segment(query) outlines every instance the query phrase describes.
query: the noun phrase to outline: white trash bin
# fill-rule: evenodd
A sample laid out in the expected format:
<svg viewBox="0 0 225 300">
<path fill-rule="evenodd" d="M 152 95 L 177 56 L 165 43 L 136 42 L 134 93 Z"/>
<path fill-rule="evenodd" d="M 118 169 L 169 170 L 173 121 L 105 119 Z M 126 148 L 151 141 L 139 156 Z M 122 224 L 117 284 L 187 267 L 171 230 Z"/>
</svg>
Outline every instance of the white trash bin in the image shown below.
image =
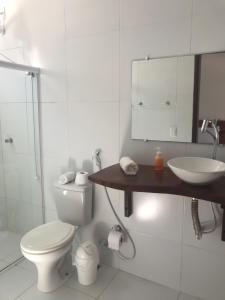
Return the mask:
<svg viewBox="0 0 225 300">
<path fill-rule="evenodd" d="M 75 256 L 74 263 L 77 268 L 78 278 L 79 283 L 83 285 L 89 285 L 93 284 L 96 280 L 97 276 L 97 270 L 99 262 L 99 253 L 97 248 L 96 245 L 91 242 L 87 241 L 87 242 L 82 243 L 77 250 Z"/>
</svg>

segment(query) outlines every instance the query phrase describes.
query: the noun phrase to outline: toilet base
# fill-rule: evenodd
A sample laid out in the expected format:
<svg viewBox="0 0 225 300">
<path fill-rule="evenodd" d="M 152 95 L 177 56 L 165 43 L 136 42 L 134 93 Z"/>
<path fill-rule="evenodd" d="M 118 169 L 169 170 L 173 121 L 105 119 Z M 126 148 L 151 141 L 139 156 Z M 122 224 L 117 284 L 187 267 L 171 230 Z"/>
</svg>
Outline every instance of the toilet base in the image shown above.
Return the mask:
<svg viewBox="0 0 225 300">
<path fill-rule="evenodd" d="M 36 265 L 38 275 L 37 286 L 38 290 L 46 293 L 51 292 L 63 285 L 66 280 L 71 276 L 73 270 L 71 253 L 72 251 L 72 246 L 68 245 L 67 247 L 58 250 L 54 252 L 41 255 L 30 255 L 26 253 L 23 253 L 25 257 Z"/>
<path fill-rule="evenodd" d="M 71 250 L 70 252 L 59 260 L 57 264 L 52 265 L 45 268 L 42 266 L 39 268 L 37 264 L 36 266 L 38 270 L 38 278 L 37 287 L 41 292 L 45 292 L 45 293 L 54 291 L 55 290 L 65 283 L 65 282 L 71 275 L 73 270 L 72 263 Z"/>
</svg>

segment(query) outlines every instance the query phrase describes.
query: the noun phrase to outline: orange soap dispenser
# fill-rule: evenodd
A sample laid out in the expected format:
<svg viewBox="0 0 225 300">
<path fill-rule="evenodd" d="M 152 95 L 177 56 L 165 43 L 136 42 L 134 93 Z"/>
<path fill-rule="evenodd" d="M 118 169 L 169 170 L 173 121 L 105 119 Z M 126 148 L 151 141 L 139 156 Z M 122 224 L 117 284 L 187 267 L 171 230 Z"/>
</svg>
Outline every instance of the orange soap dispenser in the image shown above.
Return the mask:
<svg viewBox="0 0 225 300">
<path fill-rule="evenodd" d="M 162 156 L 162 152 L 160 151 L 160 147 L 157 147 L 156 150 L 157 150 L 156 153 L 154 160 L 154 169 L 157 171 L 162 171 L 164 167 L 164 161 Z"/>
</svg>

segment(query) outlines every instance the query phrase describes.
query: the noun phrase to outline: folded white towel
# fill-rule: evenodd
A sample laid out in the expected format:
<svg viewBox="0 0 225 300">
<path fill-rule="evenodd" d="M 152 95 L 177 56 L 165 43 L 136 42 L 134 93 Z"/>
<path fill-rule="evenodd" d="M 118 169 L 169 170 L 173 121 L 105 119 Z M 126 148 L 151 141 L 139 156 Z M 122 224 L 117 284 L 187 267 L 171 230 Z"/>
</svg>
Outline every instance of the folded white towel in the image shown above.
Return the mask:
<svg viewBox="0 0 225 300">
<path fill-rule="evenodd" d="M 125 174 L 130 175 L 136 175 L 138 171 L 138 167 L 137 163 L 136 163 L 129 157 L 122 157 L 120 160 L 120 166 L 124 172 Z"/>
<path fill-rule="evenodd" d="M 75 180 L 75 172 L 67 172 L 61 175 L 60 176 L 58 180 L 58 183 L 62 185 L 64 185 L 71 182 Z"/>
</svg>

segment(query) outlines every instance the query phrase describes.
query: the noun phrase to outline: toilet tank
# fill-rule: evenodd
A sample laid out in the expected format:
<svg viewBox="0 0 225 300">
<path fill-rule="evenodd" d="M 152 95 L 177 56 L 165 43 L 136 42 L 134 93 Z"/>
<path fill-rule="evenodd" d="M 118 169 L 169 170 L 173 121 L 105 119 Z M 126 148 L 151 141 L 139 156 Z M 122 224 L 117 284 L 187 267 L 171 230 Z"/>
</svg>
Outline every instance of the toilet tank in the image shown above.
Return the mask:
<svg viewBox="0 0 225 300">
<path fill-rule="evenodd" d="M 57 212 L 59 219 L 64 222 L 69 223 L 75 226 L 79 226 L 84 225 L 90 222 L 92 218 L 92 185 L 93 184 L 89 183 L 83 186 L 79 186 L 74 183 L 67 184 L 65 185 L 61 185 L 55 182 L 54 187 L 54 195 Z"/>
</svg>

